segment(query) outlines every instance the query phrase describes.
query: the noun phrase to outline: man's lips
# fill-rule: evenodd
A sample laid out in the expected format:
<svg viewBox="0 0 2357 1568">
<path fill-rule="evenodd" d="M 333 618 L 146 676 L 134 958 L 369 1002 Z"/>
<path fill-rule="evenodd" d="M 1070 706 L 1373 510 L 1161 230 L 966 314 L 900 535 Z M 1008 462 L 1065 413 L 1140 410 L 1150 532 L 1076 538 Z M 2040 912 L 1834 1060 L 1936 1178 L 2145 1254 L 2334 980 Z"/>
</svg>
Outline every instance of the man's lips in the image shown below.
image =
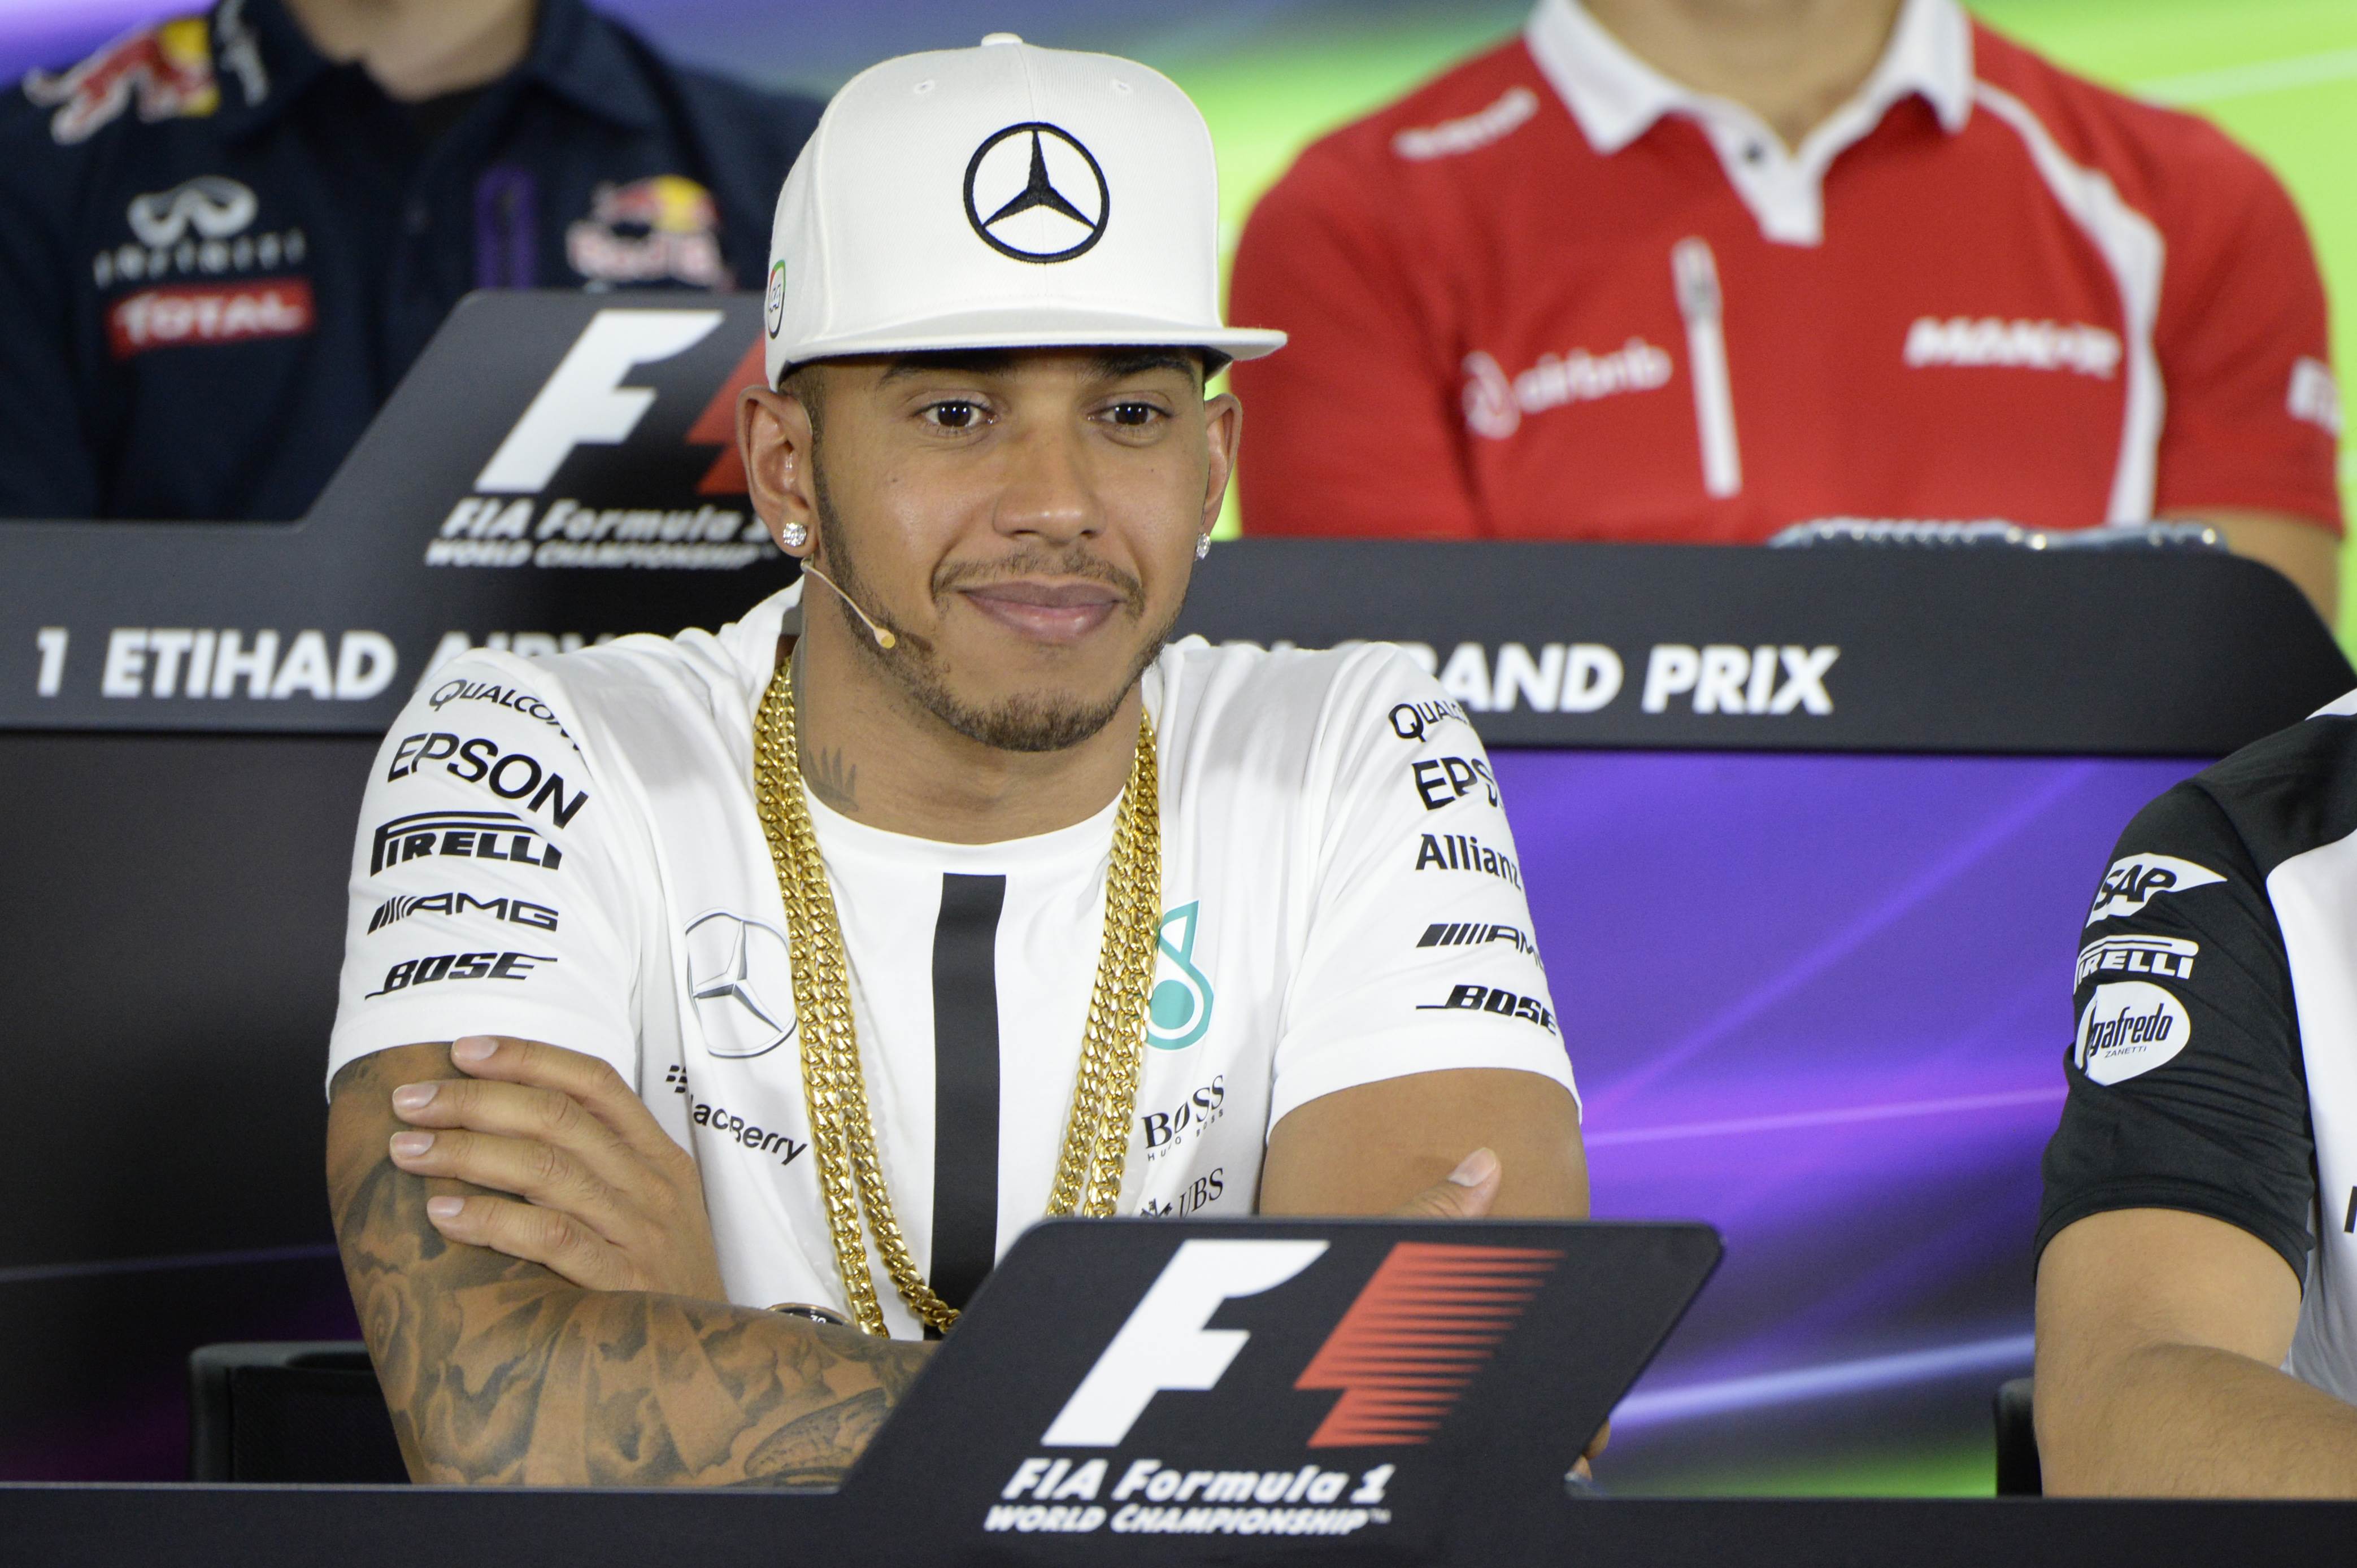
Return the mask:
<svg viewBox="0 0 2357 1568">
<path fill-rule="evenodd" d="M 1123 601 L 1123 595 L 1108 585 L 1088 581 L 1059 582 L 1026 579 L 961 589 L 965 599 L 985 615 L 1022 636 L 1046 642 L 1073 642 L 1100 628 Z"/>
</svg>

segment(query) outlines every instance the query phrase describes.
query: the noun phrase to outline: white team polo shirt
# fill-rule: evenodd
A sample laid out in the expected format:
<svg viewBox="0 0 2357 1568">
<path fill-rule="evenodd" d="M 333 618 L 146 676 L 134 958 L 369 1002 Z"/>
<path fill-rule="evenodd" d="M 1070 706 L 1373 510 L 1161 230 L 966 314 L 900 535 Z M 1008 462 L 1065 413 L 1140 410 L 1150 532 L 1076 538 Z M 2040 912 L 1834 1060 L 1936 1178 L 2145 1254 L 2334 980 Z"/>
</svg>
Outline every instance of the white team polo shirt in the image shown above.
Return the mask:
<svg viewBox="0 0 2357 1568">
<path fill-rule="evenodd" d="M 782 903 L 754 800 L 752 729 L 792 589 L 716 633 L 640 636 L 543 660 L 479 650 L 436 670 L 386 739 L 371 777 L 353 861 L 348 947 L 328 1075 L 371 1050 L 482 1032 L 536 1038 L 608 1060 L 698 1162 L 730 1300 L 845 1305 L 811 1153 Z M 1429 677 L 1388 644 L 1318 653 L 1213 647 L 1191 638 L 1166 649 L 1144 679 L 1160 752 L 1164 912 L 1149 1031 L 1119 1208 L 1131 1214 L 1252 1213 L 1267 1131 L 1296 1106 L 1340 1089 L 1426 1070 L 1502 1067 L 1573 1085 L 1558 1022 L 1534 945 L 1510 832 L 1480 741 Z M 956 1303 L 1045 1206 L 1066 1125 L 1099 949 L 1114 810 L 1038 837 L 985 845 L 941 843 L 873 829 L 809 801 L 845 935 L 863 1067 L 893 1206 L 920 1267 Z M 919 1332 L 870 1249 L 878 1297 L 896 1336 Z"/>
</svg>

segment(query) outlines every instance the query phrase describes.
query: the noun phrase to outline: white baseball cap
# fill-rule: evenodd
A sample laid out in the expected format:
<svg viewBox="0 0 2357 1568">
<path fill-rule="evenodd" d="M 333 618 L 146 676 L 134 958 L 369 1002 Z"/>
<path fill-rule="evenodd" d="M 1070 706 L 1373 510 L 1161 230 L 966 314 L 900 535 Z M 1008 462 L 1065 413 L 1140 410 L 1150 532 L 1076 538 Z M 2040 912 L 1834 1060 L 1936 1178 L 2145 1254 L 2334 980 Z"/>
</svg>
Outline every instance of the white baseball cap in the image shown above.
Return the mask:
<svg viewBox="0 0 2357 1568">
<path fill-rule="evenodd" d="M 1191 100 L 1159 72 L 1114 56 L 1034 48 L 1010 34 L 992 34 L 977 48 L 899 56 L 860 73 L 835 94 L 786 179 L 776 208 L 765 310 L 766 369 L 771 386 L 791 365 L 820 358 L 956 349 L 1104 345 L 1195 346 L 1239 359 L 1261 357 L 1285 343 L 1283 332 L 1226 328 L 1218 309 L 1216 169 L 1209 130 Z"/>
</svg>

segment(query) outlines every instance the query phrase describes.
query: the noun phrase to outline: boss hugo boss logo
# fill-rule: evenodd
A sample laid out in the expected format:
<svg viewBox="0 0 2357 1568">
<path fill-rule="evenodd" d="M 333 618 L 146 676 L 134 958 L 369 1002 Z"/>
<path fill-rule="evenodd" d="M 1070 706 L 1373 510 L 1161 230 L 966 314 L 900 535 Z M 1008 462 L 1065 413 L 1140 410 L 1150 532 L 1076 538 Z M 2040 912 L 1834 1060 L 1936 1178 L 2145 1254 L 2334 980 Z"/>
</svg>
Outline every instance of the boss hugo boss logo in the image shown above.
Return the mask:
<svg viewBox="0 0 2357 1568">
<path fill-rule="evenodd" d="M 1110 192 L 1101 167 L 1087 147 L 1062 128 L 1045 122 L 1026 122 L 1001 129 L 974 151 L 964 176 L 964 209 L 973 231 L 994 250 L 1015 260 L 1038 263 L 1060 263 L 1078 257 L 1096 246 L 1109 222 Z"/>
<path fill-rule="evenodd" d="M 716 909 L 696 917 L 685 929 L 691 994 L 710 1055 L 738 1059 L 763 1056 L 794 1036 L 795 1027 L 789 947 L 785 936 L 770 924 Z"/>
</svg>

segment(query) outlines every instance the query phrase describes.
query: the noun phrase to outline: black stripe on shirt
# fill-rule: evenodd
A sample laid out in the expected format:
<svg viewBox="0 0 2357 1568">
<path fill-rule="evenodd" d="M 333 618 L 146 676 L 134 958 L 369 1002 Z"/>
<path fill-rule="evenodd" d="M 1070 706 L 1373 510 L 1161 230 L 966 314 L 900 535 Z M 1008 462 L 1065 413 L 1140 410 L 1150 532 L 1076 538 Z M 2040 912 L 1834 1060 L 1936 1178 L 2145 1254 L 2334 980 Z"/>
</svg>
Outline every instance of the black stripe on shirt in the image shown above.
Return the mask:
<svg viewBox="0 0 2357 1568">
<path fill-rule="evenodd" d="M 996 939 L 1006 891 L 1005 876 L 945 874 L 933 949 L 936 1128 L 930 1283 L 951 1306 L 963 1308 L 995 1262 L 998 1197 L 1000 1094 Z"/>
</svg>

